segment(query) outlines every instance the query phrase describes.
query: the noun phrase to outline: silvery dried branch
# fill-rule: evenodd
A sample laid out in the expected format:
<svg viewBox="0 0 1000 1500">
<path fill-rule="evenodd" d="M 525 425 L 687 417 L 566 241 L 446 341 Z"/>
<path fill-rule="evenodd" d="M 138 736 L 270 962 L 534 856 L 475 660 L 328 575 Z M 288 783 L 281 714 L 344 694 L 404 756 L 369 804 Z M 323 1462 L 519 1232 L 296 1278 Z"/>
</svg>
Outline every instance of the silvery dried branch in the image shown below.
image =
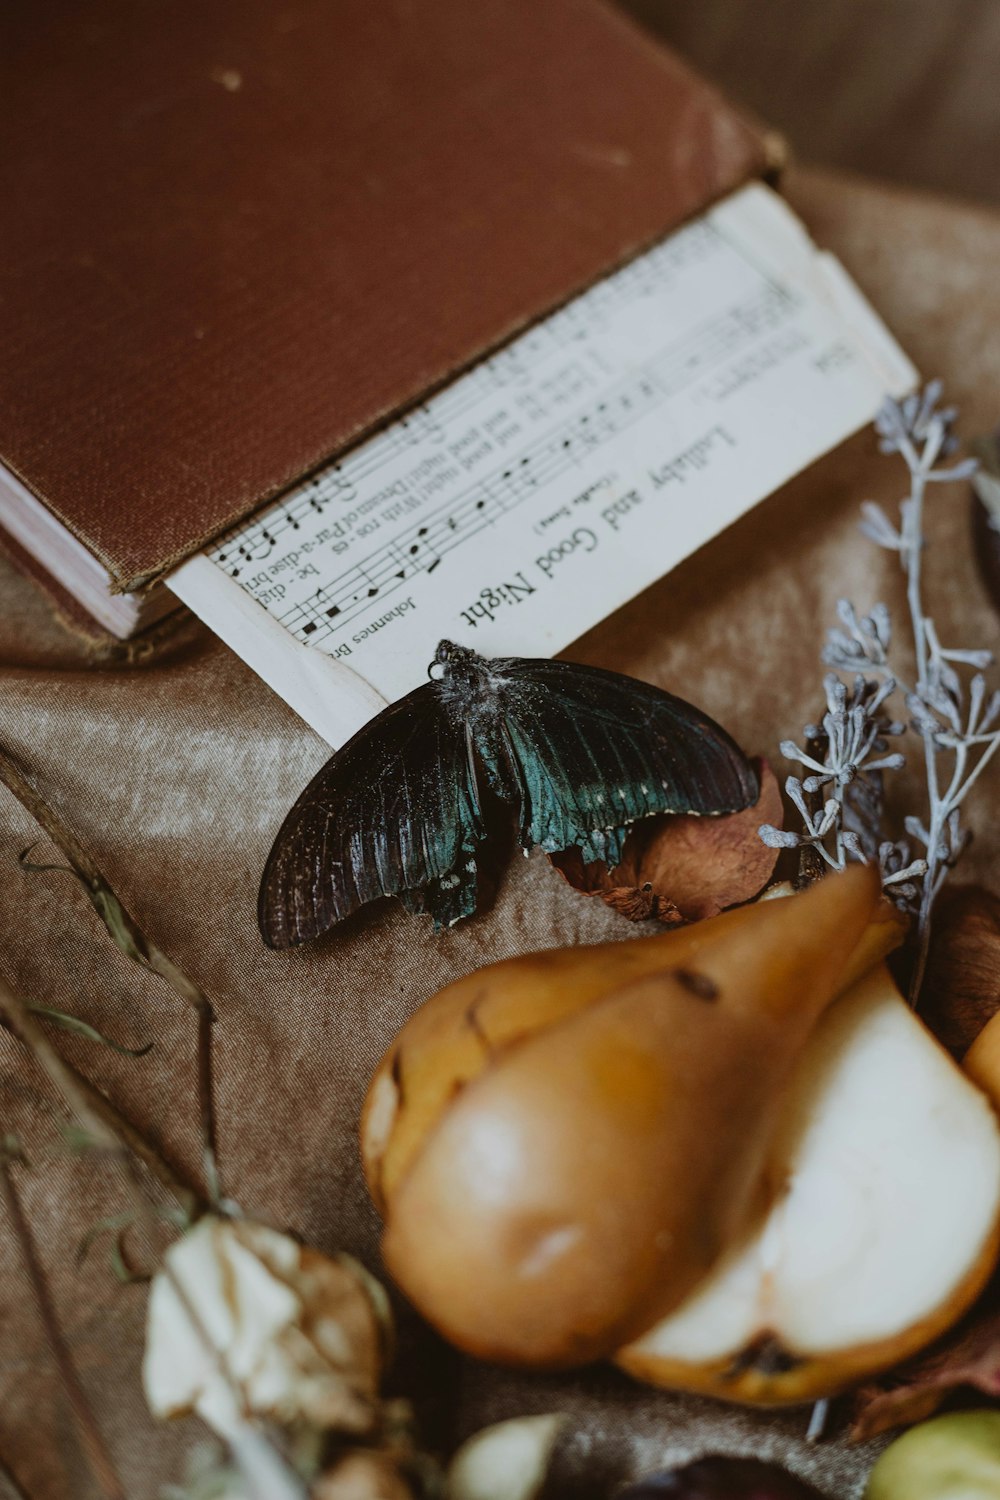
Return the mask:
<svg viewBox="0 0 1000 1500">
<path fill-rule="evenodd" d="M 763 824 L 759 835 L 769 847 L 810 849 L 831 869 L 842 870 L 850 857 L 867 860 L 879 854 L 877 831 L 882 805 L 881 771 L 899 768 L 905 762 L 902 753 L 890 750 L 889 740 L 903 732 L 904 725 L 890 719 L 883 709 L 886 700 L 896 688 L 893 679 L 880 683 L 856 674 L 850 691 L 833 672 L 823 679 L 828 709 L 820 723 L 804 726 L 804 748 L 789 739 L 780 743 L 781 754 L 803 766 L 804 777 L 789 776 L 784 784 L 786 792 L 800 814 L 803 825 L 802 834 Z M 902 880 L 911 872 L 888 878 Z"/>
<path fill-rule="evenodd" d="M 989 692 L 984 674 L 994 659 L 988 650 L 943 647 L 923 600 L 924 508 L 927 486 L 971 478 L 976 460 L 949 461 L 958 445 L 953 435 L 955 408 L 938 408 L 942 384 L 934 380 L 922 393 L 885 402 L 875 422 L 882 453 L 902 456 L 909 474 L 909 489 L 895 521 L 873 501 L 863 503 L 861 531 L 878 546 L 897 554 L 904 572 L 916 674 L 911 686 L 902 679 L 890 657 L 893 639 L 889 610 L 881 603 L 861 617 L 847 599 L 839 602 L 840 627 L 830 630 L 822 660 L 835 671 L 825 679 L 828 709 L 821 725 L 805 727 L 806 748 L 785 741 L 781 752 L 800 762 L 809 774 L 803 779 L 790 778 L 786 786 L 803 819 L 802 835 L 762 827 L 764 842 L 815 851 L 830 867 L 841 868 L 848 858 L 880 861 L 885 887 L 916 915 L 917 949 L 910 996 L 917 997 L 925 968 L 932 910 L 938 892 L 971 836 L 962 826 L 961 809 L 966 796 L 1000 744 L 1000 691 Z M 905 818 L 906 839 L 890 840 L 882 832 L 881 774 L 903 764 L 902 753 L 887 753 L 889 739 L 908 727 L 889 719 L 883 705 L 899 691 L 909 714 L 909 729 L 921 742 L 927 786 L 927 816 Z M 852 674 L 851 693 L 835 672 Z M 822 808 L 814 800 L 819 791 L 826 793 Z"/>
</svg>

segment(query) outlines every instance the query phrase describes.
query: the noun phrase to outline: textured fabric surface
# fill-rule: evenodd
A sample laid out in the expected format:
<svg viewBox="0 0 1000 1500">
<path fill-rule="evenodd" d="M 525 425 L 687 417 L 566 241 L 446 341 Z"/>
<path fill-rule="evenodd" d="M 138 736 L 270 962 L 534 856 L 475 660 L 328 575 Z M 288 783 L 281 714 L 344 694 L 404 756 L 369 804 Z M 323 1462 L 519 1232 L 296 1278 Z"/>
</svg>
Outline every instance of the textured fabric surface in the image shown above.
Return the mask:
<svg viewBox="0 0 1000 1500">
<path fill-rule="evenodd" d="M 631 935 L 625 919 L 572 893 L 540 856 L 510 862 L 492 910 L 442 936 L 393 908 L 356 919 L 306 952 L 268 953 L 255 932 L 254 903 L 261 866 L 285 809 L 328 751 L 231 653 L 200 632 L 142 664 L 94 666 L 83 643 L 56 627 L 33 584 L 0 569 L 0 736 L 83 839 L 155 942 L 188 967 L 216 1004 L 217 1099 L 224 1187 L 246 1209 L 324 1249 L 346 1248 L 377 1268 L 377 1222 L 360 1180 L 356 1120 L 369 1073 L 399 1023 L 439 986 L 484 962 L 536 947 Z M 856 506 L 863 497 L 899 498 L 904 474 L 864 433 L 802 477 L 573 648 L 573 658 L 630 672 L 688 696 L 721 720 L 752 752 L 769 752 L 820 708 L 819 646 L 839 595 L 902 606 L 892 561 L 857 535 Z M 40 836 L 30 816 L 0 791 L 0 929 L 3 970 L 26 997 L 73 1012 L 129 1045 L 155 1040 L 150 1054 L 134 1061 L 63 1035 L 57 1045 L 190 1175 L 198 1176 L 192 1015 L 157 981 L 126 962 L 108 942 L 80 888 L 64 874 L 23 871 L 16 855 Z M 806 1448 L 804 1412 L 754 1415 L 705 1400 L 656 1395 L 606 1372 L 540 1378 L 496 1372 L 446 1352 L 409 1317 L 393 1384 L 418 1398 L 428 1435 L 442 1446 L 497 1416 L 556 1408 L 571 1409 L 575 1425 L 563 1461 L 591 1482 L 712 1449 L 777 1454 L 838 1500 L 858 1495 L 871 1453 L 837 1442 Z M 2 1131 L 20 1136 L 31 1164 L 14 1173 L 74 1353 L 133 1500 L 155 1500 L 162 1483 L 181 1476 L 184 1451 L 202 1439 L 195 1421 L 157 1428 L 145 1413 L 138 1382 L 145 1291 L 116 1283 L 100 1246 L 77 1269 L 75 1251 L 88 1225 L 123 1208 L 126 1194 L 108 1165 L 69 1152 L 41 1076 L 2 1032 Z M 829 177 L 801 174 L 790 181 L 790 197 L 821 240 L 838 251 L 926 373 L 942 373 L 971 433 L 995 422 L 1000 408 L 1000 358 L 992 331 L 1000 314 L 1000 220 L 970 209 Z M 31 1500 L 92 1500 L 72 1426 L 8 1226 L 0 1226 L 0 1453 Z M 969 558 L 967 494 L 932 494 L 927 588 L 945 641 L 993 646 L 1000 630 Z M 966 875 L 990 882 L 1000 771 L 977 788 L 970 814 L 981 836 L 967 858 Z M 920 788 L 905 773 L 896 785 L 911 806 Z M 34 859 L 51 862 L 43 840 Z"/>
<path fill-rule="evenodd" d="M 830 0 L 819 6 L 804 0 L 770 0 L 766 6 L 750 6 L 739 0 L 621 0 L 625 8 L 740 101 L 759 112 L 787 138 L 796 154 L 816 163 L 996 203 L 1000 194 L 995 147 L 1000 121 L 1000 102 L 994 82 L 1000 50 L 1000 7 L 987 0 Z"/>
</svg>

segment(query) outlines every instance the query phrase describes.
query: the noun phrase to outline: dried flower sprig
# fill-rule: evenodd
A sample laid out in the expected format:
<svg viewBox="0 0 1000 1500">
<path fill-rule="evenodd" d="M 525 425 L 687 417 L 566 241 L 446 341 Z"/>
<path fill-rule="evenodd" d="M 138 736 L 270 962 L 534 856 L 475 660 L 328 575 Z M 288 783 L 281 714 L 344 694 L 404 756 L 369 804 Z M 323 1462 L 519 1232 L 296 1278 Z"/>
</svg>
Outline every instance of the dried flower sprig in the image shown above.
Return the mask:
<svg viewBox="0 0 1000 1500">
<path fill-rule="evenodd" d="M 866 861 L 876 852 L 872 822 L 881 811 L 881 771 L 900 768 L 905 756 L 889 749 L 889 738 L 901 734 L 905 728 L 882 711 L 886 700 L 896 688 L 892 678 L 881 683 L 856 675 L 850 694 L 844 683 L 832 672 L 823 679 L 828 708 L 820 724 L 805 725 L 805 748 L 790 739 L 780 743 L 781 754 L 801 765 L 808 774 L 803 778 L 789 776 L 784 787 L 804 822 L 802 834 L 763 824 L 758 833 L 769 847 L 812 849 L 830 869 L 842 870 L 850 857 Z M 904 880 L 910 871 L 892 878 Z"/>
<path fill-rule="evenodd" d="M 898 555 L 904 574 L 917 675 L 909 687 L 891 662 L 892 628 L 888 608 L 880 603 L 862 618 L 848 600 L 839 601 L 840 628 L 831 629 L 821 659 L 835 671 L 854 675 L 853 696 L 833 674 L 825 680 L 828 710 L 821 726 L 806 726 L 806 750 L 787 740 L 780 748 L 812 773 L 801 782 L 791 777 L 785 787 L 804 819 L 802 835 L 761 828 L 764 842 L 811 851 L 833 868 L 841 868 L 848 858 L 878 859 L 886 887 L 916 914 L 917 946 L 910 996 L 917 997 L 924 973 L 934 900 L 970 839 L 960 820 L 966 795 L 1000 745 L 1000 690 L 988 694 L 984 673 L 994 659 L 988 650 L 943 647 L 923 601 L 924 507 L 927 485 L 968 480 L 977 469 L 976 459 L 948 463 L 956 448 L 954 407 L 940 408 L 941 383 L 933 380 L 921 393 L 885 402 L 875 422 L 882 453 L 902 456 L 911 481 L 896 522 L 872 500 L 862 504 L 861 531 L 879 546 Z M 905 832 L 921 848 L 915 858 L 907 840 L 886 839 L 882 831 L 881 773 L 904 764 L 900 752 L 887 753 L 887 739 L 905 730 L 881 711 L 896 690 L 902 692 L 912 730 L 921 740 L 928 793 L 928 818 L 906 817 Z M 825 786 L 831 789 L 821 807 L 807 800 Z"/>
</svg>

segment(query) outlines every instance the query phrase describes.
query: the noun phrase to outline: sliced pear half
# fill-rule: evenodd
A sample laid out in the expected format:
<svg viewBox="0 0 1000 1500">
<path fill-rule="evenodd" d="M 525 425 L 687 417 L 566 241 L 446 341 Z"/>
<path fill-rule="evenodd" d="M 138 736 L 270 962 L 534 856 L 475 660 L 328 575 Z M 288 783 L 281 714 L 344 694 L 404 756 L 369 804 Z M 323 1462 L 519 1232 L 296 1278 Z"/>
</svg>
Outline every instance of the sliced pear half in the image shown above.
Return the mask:
<svg viewBox="0 0 1000 1500">
<path fill-rule="evenodd" d="M 980 1292 L 997 1258 L 1000 1214 L 1000 1131 L 994 1111 L 908 1007 L 882 964 L 851 988 L 823 1017 L 800 1059 L 769 1157 L 770 1207 L 750 1237 L 733 1250 L 681 1305 L 618 1355 L 617 1362 L 635 1376 L 656 1385 L 700 1391 L 756 1404 L 796 1403 L 828 1395 L 915 1352 L 952 1324 Z"/>
</svg>

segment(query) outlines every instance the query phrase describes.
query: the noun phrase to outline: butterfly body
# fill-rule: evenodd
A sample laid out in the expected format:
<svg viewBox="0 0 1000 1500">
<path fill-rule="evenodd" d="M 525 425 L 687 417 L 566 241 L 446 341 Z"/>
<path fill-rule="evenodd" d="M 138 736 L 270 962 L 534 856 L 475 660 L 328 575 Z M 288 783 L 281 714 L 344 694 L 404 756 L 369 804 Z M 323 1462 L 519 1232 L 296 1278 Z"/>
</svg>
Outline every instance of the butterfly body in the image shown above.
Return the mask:
<svg viewBox="0 0 1000 1500">
<path fill-rule="evenodd" d="M 720 726 L 683 700 L 619 674 L 559 661 L 482 657 L 468 648 L 441 641 L 426 683 L 386 709 L 333 756 L 300 796 L 279 832 L 263 874 L 258 917 L 265 942 L 280 949 L 310 940 L 364 904 L 383 895 L 397 895 L 410 912 L 431 914 L 437 926 L 449 926 L 476 910 L 476 852 L 485 837 L 480 782 L 516 810 L 521 847 L 539 846 L 550 852 L 578 846 L 585 859 L 617 863 L 629 824 L 659 812 L 720 813 L 738 810 L 757 799 L 757 780 L 747 759 Z"/>
</svg>

